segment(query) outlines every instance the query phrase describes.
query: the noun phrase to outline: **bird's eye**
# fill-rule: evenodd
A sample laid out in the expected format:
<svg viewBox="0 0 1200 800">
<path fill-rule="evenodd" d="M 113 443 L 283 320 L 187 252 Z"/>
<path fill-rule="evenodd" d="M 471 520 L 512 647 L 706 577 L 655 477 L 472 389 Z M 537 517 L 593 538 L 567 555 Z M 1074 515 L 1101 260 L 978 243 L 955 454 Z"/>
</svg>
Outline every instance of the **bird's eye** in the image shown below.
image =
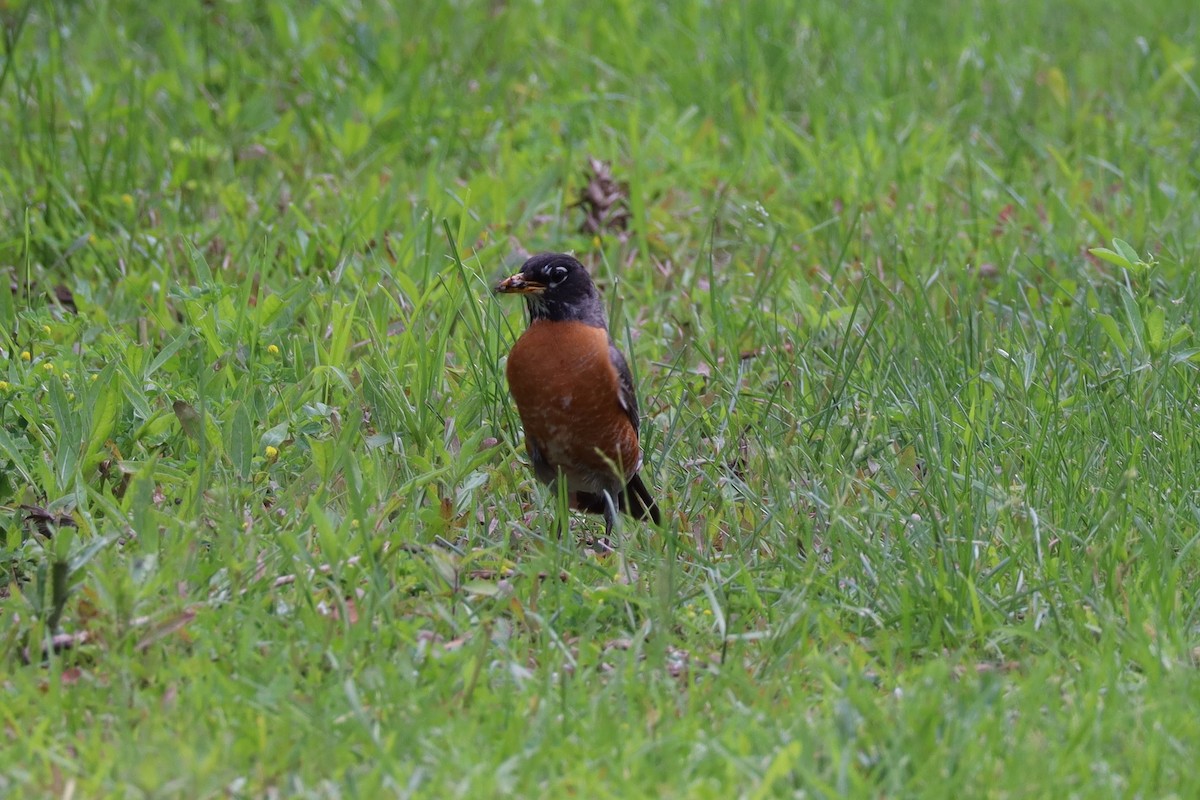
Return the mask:
<svg viewBox="0 0 1200 800">
<path fill-rule="evenodd" d="M 555 285 L 562 282 L 567 276 L 568 272 L 567 267 L 560 266 L 556 266 L 551 270 L 552 282 Z"/>
</svg>

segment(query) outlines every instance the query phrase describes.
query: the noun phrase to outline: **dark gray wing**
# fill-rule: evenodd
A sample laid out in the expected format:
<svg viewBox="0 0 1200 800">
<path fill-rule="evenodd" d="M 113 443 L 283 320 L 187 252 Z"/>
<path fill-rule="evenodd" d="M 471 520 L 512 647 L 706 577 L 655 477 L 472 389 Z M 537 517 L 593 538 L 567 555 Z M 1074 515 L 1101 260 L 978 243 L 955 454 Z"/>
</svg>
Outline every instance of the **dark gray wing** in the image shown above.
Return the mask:
<svg viewBox="0 0 1200 800">
<path fill-rule="evenodd" d="M 619 401 L 631 422 L 635 431 L 639 430 L 640 424 L 639 411 L 632 376 L 625 358 L 619 349 L 610 340 L 609 347 L 610 359 L 618 374 L 619 392 Z"/>
</svg>

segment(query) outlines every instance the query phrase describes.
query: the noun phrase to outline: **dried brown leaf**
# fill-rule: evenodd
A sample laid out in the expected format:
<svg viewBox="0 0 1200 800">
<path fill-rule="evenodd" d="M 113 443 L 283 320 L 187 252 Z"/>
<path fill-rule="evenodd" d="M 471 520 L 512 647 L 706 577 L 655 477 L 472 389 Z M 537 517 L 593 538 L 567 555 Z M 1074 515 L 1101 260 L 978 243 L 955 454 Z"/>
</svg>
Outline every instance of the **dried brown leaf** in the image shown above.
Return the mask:
<svg viewBox="0 0 1200 800">
<path fill-rule="evenodd" d="M 190 608 L 182 611 L 165 621 L 152 626 L 135 645 L 135 650 L 143 652 L 155 643 L 185 628 L 196 617 L 196 611 Z"/>
</svg>

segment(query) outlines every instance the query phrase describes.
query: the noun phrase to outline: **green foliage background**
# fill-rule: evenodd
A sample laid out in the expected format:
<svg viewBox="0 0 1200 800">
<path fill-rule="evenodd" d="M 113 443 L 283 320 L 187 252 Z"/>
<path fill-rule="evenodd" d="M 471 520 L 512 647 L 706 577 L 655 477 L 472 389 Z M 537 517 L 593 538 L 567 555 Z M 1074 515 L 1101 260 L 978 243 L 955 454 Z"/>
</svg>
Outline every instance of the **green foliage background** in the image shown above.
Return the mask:
<svg viewBox="0 0 1200 800">
<path fill-rule="evenodd" d="M 736 3 L 22 2 L 0 0 L 0 265 L 11 288 L 0 296 L 0 792 L 10 796 L 1183 796 L 1198 791 L 1200 429 L 1197 9 L 1183 2 L 740 2 Z M 626 522 L 615 556 L 591 552 L 596 519 L 572 518 L 572 535 L 553 536 L 562 507 L 529 476 L 501 369 L 521 313 L 490 296 L 492 280 L 540 249 L 574 250 L 594 271 L 640 382 L 648 476 L 670 518 L 661 531 Z M 629 230 L 584 235 L 578 200 L 593 156 L 626 185 Z"/>
</svg>

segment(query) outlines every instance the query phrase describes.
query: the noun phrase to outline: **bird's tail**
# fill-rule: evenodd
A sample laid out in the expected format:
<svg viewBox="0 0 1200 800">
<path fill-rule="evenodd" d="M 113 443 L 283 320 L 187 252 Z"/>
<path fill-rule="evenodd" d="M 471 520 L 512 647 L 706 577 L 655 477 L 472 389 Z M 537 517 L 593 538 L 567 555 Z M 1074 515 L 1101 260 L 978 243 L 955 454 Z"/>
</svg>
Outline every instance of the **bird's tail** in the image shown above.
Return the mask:
<svg viewBox="0 0 1200 800">
<path fill-rule="evenodd" d="M 635 475 L 628 482 L 625 488 L 618 496 L 617 503 L 619 510 L 639 520 L 651 519 L 656 525 L 661 525 L 661 515 L 658 507 L 646 486 L 639 476 Z M 573 506 L 579 510 L 590 513 L 603 514 L 607 511 L 603 493 L 575 492 Z"/>
<path fill-rule="evenodd" d="M 651 494 L 639 475 L 635 474 L 628 482 L 621 498 L 622 509 L 637 519 L 651 519 L 657 526 L 662 524 L 660 511 Z"/>
</svg>

